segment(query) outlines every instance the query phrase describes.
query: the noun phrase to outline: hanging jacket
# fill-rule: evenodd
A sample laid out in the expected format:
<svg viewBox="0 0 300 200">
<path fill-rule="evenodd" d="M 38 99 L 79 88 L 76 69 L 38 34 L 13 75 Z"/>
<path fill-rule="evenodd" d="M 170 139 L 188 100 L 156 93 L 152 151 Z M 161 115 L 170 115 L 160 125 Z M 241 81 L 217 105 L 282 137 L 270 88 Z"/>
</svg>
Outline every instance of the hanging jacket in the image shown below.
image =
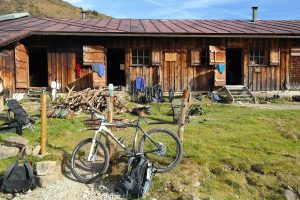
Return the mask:
<svg viewBox="0 0 300 200">
<path fill-rule="evenodd" d="M 75 69 L 75 77 L 77 78 L 81 78 L 81 68 L 80 64 L 76 64 Z"/>
<path fill-rule="evenodd" d="M 105 66 L 102 64 L 92 64 L 92 71 L 97 73 L 100 77 L 103 77 L 105 73 Z"/>
<path fill-rule="evenodd" d="M 222 75 L 225 71 L 225 65 L 223 64 L 219 64 L 218 66 L 218 70 Z"/>
<path fill-rule="evenodd" d="M 137 77 L 136 80 L 136 89 L 140 89 L 143 90 L 145 88 L 144 83 L 144 78 L 142 77 Z"/>
</svg>

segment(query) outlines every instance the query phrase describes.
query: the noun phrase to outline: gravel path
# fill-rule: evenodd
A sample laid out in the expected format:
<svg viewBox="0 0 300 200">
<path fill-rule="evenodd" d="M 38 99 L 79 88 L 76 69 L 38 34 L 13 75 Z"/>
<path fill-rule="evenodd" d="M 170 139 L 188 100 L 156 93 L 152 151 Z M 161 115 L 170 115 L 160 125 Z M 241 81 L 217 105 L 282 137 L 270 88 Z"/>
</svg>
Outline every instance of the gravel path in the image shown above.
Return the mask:
<svg viewBox="0 0 300 200">
<path fill-rule="evenodd" d="M 27 199 L 42 200 L 69 200 L 67 199 L 74 200 L 119 200 L 124 199 L 118 194 L 114 191 L 113 186 L 108 183 L 98 182 L 91 184 L 82 184 L 67 178 L 62 179 L 64 180 L 58 182 L 54 185 L 50 186 L 46 188 L 38 188 L 25 194 L 18 194 L 14 197 L 11 195 L 5 195 L 1 197 L 0 194 L 0 199 L 29 200 Z"/>
</svg>

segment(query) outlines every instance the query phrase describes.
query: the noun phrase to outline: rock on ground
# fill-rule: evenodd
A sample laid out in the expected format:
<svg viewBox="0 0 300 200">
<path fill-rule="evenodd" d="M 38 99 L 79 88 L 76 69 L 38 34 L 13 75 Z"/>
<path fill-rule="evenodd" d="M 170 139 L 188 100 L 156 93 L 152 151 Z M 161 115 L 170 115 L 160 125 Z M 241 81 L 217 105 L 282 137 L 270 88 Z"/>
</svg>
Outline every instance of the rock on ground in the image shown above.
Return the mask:
<svg viewBox="0 0 300 200">
<path fill-rule="evenodd" d="M 9 158 L 17 156 L 19 152 L 19 148 L 15 147 L 11 147 L 5 146 L 1 145 L 3 146 L 0 146 L 0 160 L 3 159 Z"/>
<path fill-rule="evenodd" d="M 21 148 L 27 145 L 28 141 L 28 140 L 22 137 L 9 137 L 7 138 L 6 138 L 3 140 L 5 145 L 8 146 L 19 147 Z"/>
<path fill-rule="evenodd" d="M 284 196 L 285 200 L 299 200 L 298 196 L 297 195 L 293 190 L 287 189 L 286 191 L 285 189 Z"/>
</svg>

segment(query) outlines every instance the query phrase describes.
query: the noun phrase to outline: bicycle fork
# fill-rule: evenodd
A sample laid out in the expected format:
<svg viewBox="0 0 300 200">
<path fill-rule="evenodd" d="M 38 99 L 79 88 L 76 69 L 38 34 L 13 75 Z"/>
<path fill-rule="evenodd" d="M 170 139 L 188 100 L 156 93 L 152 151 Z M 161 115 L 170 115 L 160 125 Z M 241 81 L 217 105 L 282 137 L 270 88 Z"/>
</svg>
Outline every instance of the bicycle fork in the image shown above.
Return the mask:
<svg viewBox="0 0 300 200">
<path fill-rule="evenodd" d="M 97 146 L 96 142 L 97 138 L 97 133 L 99 132 L 96 132 L 92 140 L 92 144 L 90 149 L 88 157 L 88 161 L 90 162 L 95 160 L 95 155 L 97 151 Z"/>
</svg>

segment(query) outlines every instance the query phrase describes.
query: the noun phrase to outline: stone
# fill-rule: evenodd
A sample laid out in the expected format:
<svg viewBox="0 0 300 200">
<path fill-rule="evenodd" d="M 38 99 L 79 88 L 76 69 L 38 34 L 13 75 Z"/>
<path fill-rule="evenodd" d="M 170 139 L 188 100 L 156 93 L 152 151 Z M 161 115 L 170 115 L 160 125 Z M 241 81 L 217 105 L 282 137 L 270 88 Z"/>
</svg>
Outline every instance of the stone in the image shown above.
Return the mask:
<svg viewBox="0 0 300 200">
<path fill-rule="evenodd" d="M 19 148 L 15 147 L 10 147 L 2 145 L 1 147 L 0 145 L 0 159 L 5 159 L 17 156 L 19 152 Z"/>
<path fill-rule="evenodd" d="M 39 162 L 35 163 L 33 167 L 35 175 L 42 176 L 54 174 L 57 170 L 56 162 L 54 161 L 41 161 L 43 162 Z"/>
<path fill-rule="evenodd" d="M 41 146 L 39 145 L 37 145 L 33 147 L 32 154 L 34 156 L 38 156 L 40 152 L 41 148 Z"/>
<path fill-rule="evenodd" d="M 198 187 L 202 184 L 201 183 L 197 181 L 197 183 L 196 181 L 193 185 L 194 187 Z"/>
<path fill-rule="evenodd" d="M 38 156 L 40 151 L 41 147 L 40 145 L 34 145 L 36 146 L 31 145 L 27 145 L 29 146 L 26 146 L 26 152 L 25 150 L 26 155 L 29 155 Z"/>
<path fill-rule="evenodd" d="M 32 155 L 33 146 L 32 145 L 28 145 L 27 147 L 26 145 L 25 154 L 26 155 Z"/>
<path fill-rule="evenodd" d="M 59 169 L 58 171 L 56 168 L 55 173 L 47 175 L 41 176 L 35 176 L 36 182 L 37 182 L 37 186 L 41 187 L 45 188 L 43 187 L 48 187 L 55 184 L 59 181 L 63 179 L 63 176 Z"/>
<path fill-rule="evenodd" d="M 8 146 L 17 147 L 21 148 L 27 145 L 28 141 L 28 140 L 22 137 L 9 137 L 7 138 L 6 138 L 3 140 L 5 145 Z"/>
<path fill-rule="evenodd" d="M 299 199 L 293 190 L 288 189 L 284 191 L 284 196 L 285 200 L 299 200 Z"/>
</svg>

